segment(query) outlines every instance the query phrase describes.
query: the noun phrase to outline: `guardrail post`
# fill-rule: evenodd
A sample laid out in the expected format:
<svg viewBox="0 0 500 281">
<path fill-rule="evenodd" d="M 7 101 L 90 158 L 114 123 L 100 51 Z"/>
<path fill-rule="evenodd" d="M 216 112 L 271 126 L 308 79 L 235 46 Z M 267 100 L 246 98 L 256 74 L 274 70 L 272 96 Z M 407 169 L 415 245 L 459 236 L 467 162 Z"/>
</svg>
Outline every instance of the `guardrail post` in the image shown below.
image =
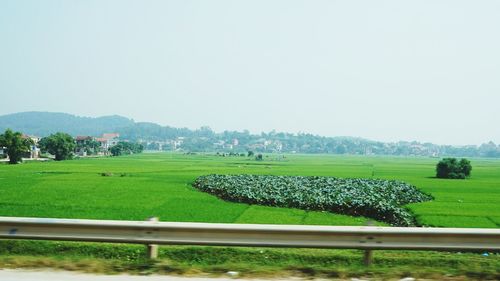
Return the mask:
<svg viewBox="0 0 500 281">
<path fill-rule="evenodd" d="M 372 265 L 373 259 L 373 251 L 370 249 L 368 249 L 364 251 L 364 256 L 363 261 L 364 265 L 368 267 Z M 374 226 L 374 222 L 372 220 L 368 220 L 366 223 L 366 226 Z"/>
<path fill-rule="evenodd" d="M 149 244 L 145 247 L 147 248 L 146 253 L 147 251 L 147 258 L 152 259 L 156 259 L 158 256 L 158 245 L 156 244 Z M 148 221 L 154 222 L 158 222 L 160 218 L 156 217 L 151 217 L 147 219 L 149 220 Z"/>
<path fill-rule="evenodd" d="M 373 259 L 373 254 L 372 250 L 365 250 L 364 254 L 364 258 L 363 261 L 365 266 L 371 266 Z"/>
</svg>

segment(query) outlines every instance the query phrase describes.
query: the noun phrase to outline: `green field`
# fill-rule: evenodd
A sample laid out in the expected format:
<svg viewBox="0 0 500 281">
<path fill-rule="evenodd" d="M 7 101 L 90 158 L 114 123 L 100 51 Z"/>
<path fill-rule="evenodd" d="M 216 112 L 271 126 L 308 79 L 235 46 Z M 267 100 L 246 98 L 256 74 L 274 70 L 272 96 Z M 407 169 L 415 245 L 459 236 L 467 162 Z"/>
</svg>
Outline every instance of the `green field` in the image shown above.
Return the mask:
<svg viewBox="0 0 500 281">
<path fill-rule="evenodd" d="M 350 177 L 396 179 L 408 182 L 435 197 L 434 201 L 409 205 L 419 224 L 446 227 L 500 227 L 500 160 L 472 159 L 472 178 L 465 180 L 446 180 L 434 178 L 434 167 L 439 159 L 419 158 L 311 155 L 289 155 L 283 160 L 271 155 L 261 162 L 241 157 L 222 157 L 210 155 L 154 154 L 146 154 L 113 158 L 82 159 L 59 162 L 32 162 L 19 165 L 0 165 L 0 216 L 143 220 L 151 216 L 157 216 L 163 221 L 340 225 L 365 225 L 366 218 L 292 209 L 268 207 L 227 202 L 192 188 L 191 183 L 199 176 L 213 173 L 222 174 L 258 174 Z M 275 276 L 298 275 L 321 277 L 381 276 L 391 278 L 408 276 L 440 279 L 444 276 L 479 280 L 500 278 L 500 258 L 498 254 L 481 255 L 477 253 L 468 254 L 400 251 L 375 251 L 375 267 L 366 268 L 361 264 L 362 252 L 353 250 L 277 249 L 166 246 L 160 248 L 160 260 L 153 263 L 144 260 L 144 247 L 139 246 L 65 242 L 21 241 L 0 241 L 0 267 L 48 267 L 99 272 L 120 272 L 186 274 L 210 273 L 219 274 L 232 270 L 240 271 L 244 276 L 270 275 Z"/>
<path fill-rule="evenodd" d="M 0 165 L 0 216 L 9 216 L 79 218 L 100 219 L 143 220 L 151 216 L 157 216 L 163 221 L 174 221 L 244 223 L 319 224 L 328 225 L 363 225 L 367 219 L 321 212 L 310 212 L 296 209 L 276 208 L 226 202 L 194 189 L 191 184 L 198 176 L 212 173 L 227 174 L 241 174 L 304 175 L 398 179 L 415 185 L 423 191 L 433 195 L 435 200 L 408 206 L 415 215 L 419 224 L 431 226 L 454 227 L 476 227 L 495 228 L 500 227 L 500 160 L 472 159 L 473 169 L 471 178 L 466 180 L 447 180 L 434 178 L 434 168 L 438 159 L 417 158 L 307 155 L 290 155 L 282 161 L 271 155 L 260 162 L 241 157 L 223 157 L 207 155 L 158 154 L 143 154 L 141 155 L 115 158 L 87 159 L 58 162 L 33 162 L 20 165 Z M 112 173 L 104 177 L 102 173 Z"/>
</svg>

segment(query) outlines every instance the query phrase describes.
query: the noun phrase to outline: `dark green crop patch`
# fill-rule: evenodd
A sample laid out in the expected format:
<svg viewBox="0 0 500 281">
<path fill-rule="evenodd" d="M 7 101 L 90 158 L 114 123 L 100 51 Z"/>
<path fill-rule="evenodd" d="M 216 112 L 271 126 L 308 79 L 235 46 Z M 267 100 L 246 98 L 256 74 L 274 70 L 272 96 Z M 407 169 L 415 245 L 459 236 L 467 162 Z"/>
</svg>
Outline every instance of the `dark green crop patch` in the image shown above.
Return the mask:
<svg viewBox="0 0 500 281">
<path fill-rule="evenodd" d="M 431 196 L 420 191 L 414 186 L 404 182 L 395 180 L 326 177 L 310 176 L 281 176 L 259 175 L 220 175 L 214 174 L 198 177 L 193 184 L 195 188 L 214 195 L 224 200 L 244 203 L 322 211 L 357 216 L 364 216 L 398 226 L 408 226 L 415 225 L 415 218 L 403 205 L 433 200 Z"/>
</svg>

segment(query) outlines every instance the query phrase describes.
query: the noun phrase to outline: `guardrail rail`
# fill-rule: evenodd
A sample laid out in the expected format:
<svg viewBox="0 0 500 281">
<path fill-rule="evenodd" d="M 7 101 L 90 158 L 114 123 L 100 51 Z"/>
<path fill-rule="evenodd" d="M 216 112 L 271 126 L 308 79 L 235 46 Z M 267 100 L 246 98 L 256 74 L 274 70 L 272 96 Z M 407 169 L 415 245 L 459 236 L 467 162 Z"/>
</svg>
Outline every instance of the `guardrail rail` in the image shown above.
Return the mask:
<svg viewBox="0 0 500 281">
<path fill-rule="evenodd" d="M 156 255 L 154 247 L 159 244 L 166 245 L 203 245 L 226 246 L 269 247 L 324 248 L 349 249 L 359 249 L 368 251 L 380 249 L 405 250 L 427 250 L 468 251 L 475 250 L 500 251 L 500 229 L 456 228 L 387 227 L 371 226 L 327 226 L 293 225 L 241 224 L 161 222 L 155 220 L 143 221 L 124 221 L 102 220 L 70 219 L 31 218 L 17 217 L 0 217 L 0 239 L 19 239 L 98 242 L 136 243 L 149 245 L 148 255 L 153 259 Z M 371 261 L 371 257 L 364 261 L 368 265 Z"/>
</svg>

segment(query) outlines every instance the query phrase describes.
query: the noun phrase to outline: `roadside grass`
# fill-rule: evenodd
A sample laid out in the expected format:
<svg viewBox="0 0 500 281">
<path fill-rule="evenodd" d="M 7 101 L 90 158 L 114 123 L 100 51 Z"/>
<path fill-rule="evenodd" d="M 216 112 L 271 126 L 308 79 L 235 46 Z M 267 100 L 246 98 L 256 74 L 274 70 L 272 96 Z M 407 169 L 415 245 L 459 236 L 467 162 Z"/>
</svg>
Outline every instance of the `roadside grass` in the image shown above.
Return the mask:
<svg viewBox="0 0 500 281">
<path fill-rule="evenodd" d="M 66 242 L 30 241 L 0 241 L 0 268 L 51 268 L 65 270 L 110 274 L 128 273 L 135 274 L 155 274 L 190 275 L 209 274 L 213 276 L 223 275 L 230 271 L 237 271 L 241 277 L 282 277 L 295 276 L 325 278 L 350 278 L 354 277 L 387 278 L 399 278 L 406 277 L 457 280 L 498 280 L 500 276 L 500 256 L 496 254 L 482 255 L 478 253 L 424 252 L 416 251 L 374 251 L 374 265 L 366 268 L 362 263 L 362 251 L 352 250 L 300 249 L 255 248 L 166 246 L 160 247 L 159 259 L 152 261 L 144 259 L 146 247 L 137 245 L 105 244 Z"/>
</svg>

